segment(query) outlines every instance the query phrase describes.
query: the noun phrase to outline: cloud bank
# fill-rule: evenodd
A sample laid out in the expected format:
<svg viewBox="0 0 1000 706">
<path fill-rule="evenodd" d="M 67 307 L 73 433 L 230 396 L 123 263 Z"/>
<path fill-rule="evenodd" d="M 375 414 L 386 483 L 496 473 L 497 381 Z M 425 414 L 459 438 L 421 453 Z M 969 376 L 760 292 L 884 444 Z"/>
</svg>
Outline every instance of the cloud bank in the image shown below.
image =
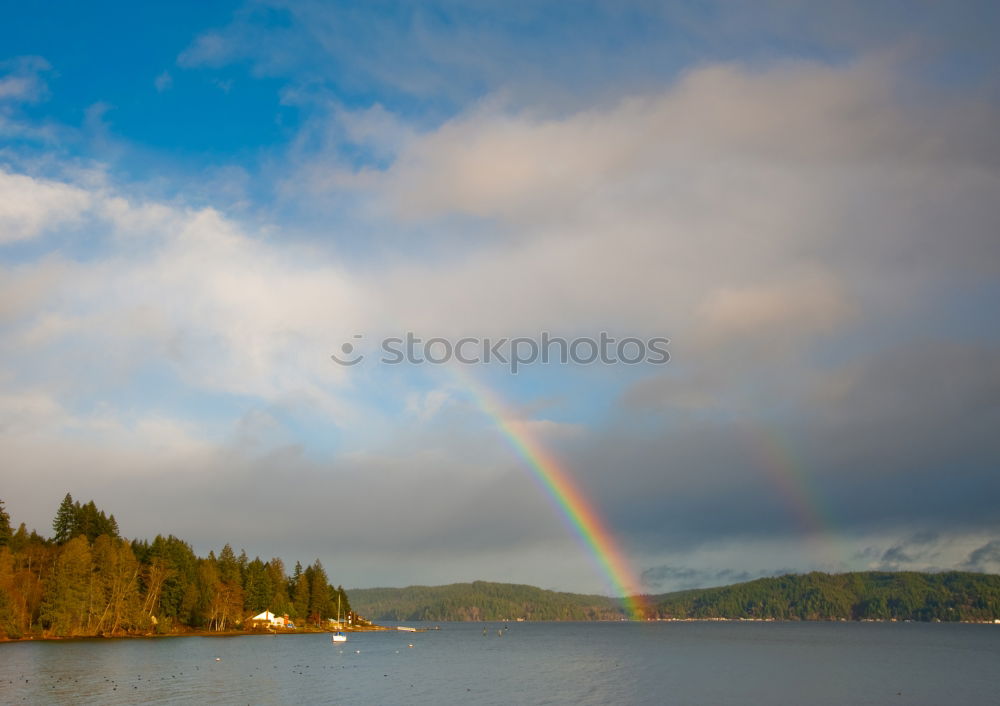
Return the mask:
<svg viewBox="0 0 1000 706">
<path fill-rule="evenodd" d="M 244 66 L 246 81 L 280 81 L 282 102 L 309 113 L 288 141 L 251 166 L 183 175 L 174 187 L 131 178 L 118 161 L 71 153 L 72 138 L 2 152 L 0 183 L 0 492 L 15 517 L 43 530 L 66 490 L 114 512 L 126 535 L 174 532 L 204 549 L 235 540 L 251 551 L 342 564 L 349 585 L 511 579 L 562 589 L 602 591 L 608 587 L 543 495 L 448 371 L 335 366 L 328 355 L 359 332 L 371 340 L 412 330 L 427 336 L 577 334 L 670 336 L 672 362 L 665 368 L 539 367 L 513 379 L 491 369 L 473 371 L 505 396 L 599 506 L 650 591 L 730 581 L 792 569 L 949 568 L 996 570 L 1000 372 L 995 309 L 999 184 L 996 101 L 970 63 L 968 86 L 944 86 L 912 68 L 912 49 L 865 33 L 854 45 L 836 28 L 854 26 L 847 12 L 815 35 L 812 56 L 793 56 L 776 40 L 775 57 L 721 56 L 696 14 L 669 16 L 701 49 L 669 56 L 670 71 L 643 71 L 636 62 L 661 50 L 643 41 L 590 81 L 560 81 L 566 66 L 503 69 L 508 29 L 442 45 L 441 29 L 417 11 L 402 24 L 375 23 L 375 45 L 403 33 L 422 58 L 398 76 L 370 55 L 357 57 L 358 74 L 378 95 L 336 94 L 323 70 L 299 67 L 303 56 L 343 57 L 335 13 L 296 2 L 287 22 L 272 22 L 251 8 L 178 50 L 177 66 L 148 77 L 147 89 L 175 100 L 189 74 Z M 0 120 L 25 134 L 80 135 L 25 114 L 51 91 L 36 79 L 49 65 L 33 58 L 0 74 Z M 948 28 L 927 32 L 925 6 L 910 25 L 926 42 L 951 42 Z M 460 69 L 476 39 L 486 42 L 482 61 Z M 711 26 L 721 36 L 737 31 L 725 17 Z M 124 156 L 138 148 L 114 137 L 106 138 Z M 404 105 L 412 95 L 429 96 L 421 110 Z M 635 78 L 613 89 L 615 75 Z"/>
</svg>

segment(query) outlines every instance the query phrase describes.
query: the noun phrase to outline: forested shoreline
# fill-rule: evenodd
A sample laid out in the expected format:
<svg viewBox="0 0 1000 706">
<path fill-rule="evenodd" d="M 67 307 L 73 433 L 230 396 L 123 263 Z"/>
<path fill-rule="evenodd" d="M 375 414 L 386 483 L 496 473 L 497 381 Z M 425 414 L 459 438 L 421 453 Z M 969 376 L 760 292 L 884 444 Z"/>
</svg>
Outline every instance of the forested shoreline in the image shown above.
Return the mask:
<svg viewBox="0 0 1000 706">
<path fill-rule="evenodd" d="M 77 503 L 68 493 L 55 513 L 50 539 L 28 530 L 23 523 L 14 531 L 4 504 L 0 499 L 0 639 L 183 634 L 195 631 L 219 633 L 243 629 L 247 618 L 266 610 L 289 617 L 298 627 L 319 626 L 339 612 L 354 615 L 345 589 L 333 585 L 319 560 L 306 567 L 297 562 L 289 575 L 281 558 L 250 559 L 244 550 L 237 555 L 230 544 L 199 558 L 187 542 L 169 534 L 149 541 L 121 538 L 116 520 L 91 502 Z M 814 573 L 767 578 L 721 587 L 688 590 L 642 597 L 645 617 L 655 619 L 852 620 L 897 620 L 991 622 L 1000 618 L 1000 576 L 956 571 L 936 573 L 896 572 Z M 606 596 L 554 592 L 531 586 L 476 581 L 471 583 L 400 588 L 351 589 L 356 610 L 375 620 L 616 620 L 626 616 L 620 600 Z"/>
<path fill-rule="evenodd" d="M 645 618 L 664 620 L 794 620 L 848 621 L 885 620 L 992 622 L 1000 617 L 1000 576 L 953 571 L 938 573 L 894 572 L 813 573 L 760 579 L 732 585 L 645 596 L 638 602 Z M 605 596 L 554 592 L 531 586 L 478 581 L 440 586 L 412 586 L 404 588 L 350 589 L 356 609 L 375 620 L 481 621 L 504 620 L 618 620 L 626 617 L 621 600 Z"/>
<path fill-rule="evenodd" d="M 24 522 L 14 531 L 4 503 L 0 499 L 0 639 L 181 634 L 193 631 L 224 632 L 243 629 L 246 618 L 266 610 L 290 617 L 298 626 L 319 625 L 340 611 L 346 616 L 352 609 L 343 587 L 332 585 L 319 559 L 304 568 L 298 561 L 289 576 L 281 558 L 250 559 L 244 550 L 237 555 L 229 543 L 206 557 L 197 557 L 191 545 L 172 535 L 155 537 L 152 541 L 122 538 L 115 517 L 97 508 L 93 501 L 80 504 L 67 493 L 54 516 L 51 539 L 26 529 Z"/>
<path fill-rule="evenodd" d="M 403 588 L 378 588 L 350 589 L 356 609 L 375 620 L 412 621 L 484 621 L 525 619 L 530 620 L 564 620 L 568 621 L 619 620 L 624 616 L 620 600 L 606 596 L 577 594 L 551 591 L 528 585 L 476 581 L 440 586 L 411 586 Z"/>
<path fill-rule="evenodd" d="M 936 573 L 867 571 L 832 574 L 816 572 L 767 578 L 721 587 L 683 591 L 652 597 L 652 611 L 657 617 L 680 619 L 838 620 L 885 620 L 991 622 L 1000 617 L 1000 575 L 953 571 Z"/>
</svg>

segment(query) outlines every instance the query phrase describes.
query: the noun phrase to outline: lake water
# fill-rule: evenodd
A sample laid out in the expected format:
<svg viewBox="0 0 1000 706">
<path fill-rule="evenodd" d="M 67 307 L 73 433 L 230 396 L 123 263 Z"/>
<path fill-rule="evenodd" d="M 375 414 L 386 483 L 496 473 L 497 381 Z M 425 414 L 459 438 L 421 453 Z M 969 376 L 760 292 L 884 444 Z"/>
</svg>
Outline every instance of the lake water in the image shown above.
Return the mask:
<svg viewBox="0 0 1000 706">
<path fill-rule="evenodd" d="M 308 635 L 18 643 L 0 644 L 0 703 L 149 703 L 546 704 L 795 704 L 1000 704 L 1000 625 L 804 623 L 513 623 L 498 637 L 503 624 L 491 623 L 483 636 L 483 624 L 445 623 L 440 631 L 355 633 L 345 645 L 334 645 L 326 634 Z"/>
</svg>

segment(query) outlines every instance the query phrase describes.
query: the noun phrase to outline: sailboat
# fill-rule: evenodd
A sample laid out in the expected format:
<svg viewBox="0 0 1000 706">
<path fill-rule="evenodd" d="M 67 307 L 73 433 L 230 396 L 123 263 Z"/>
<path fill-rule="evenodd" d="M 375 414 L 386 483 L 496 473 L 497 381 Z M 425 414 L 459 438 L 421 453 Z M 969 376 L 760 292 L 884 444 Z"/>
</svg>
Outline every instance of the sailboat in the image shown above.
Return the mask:
<svg viewBox="0 0 1000 706">
<path fill-rule="evenodd" d="M 339 630 L 332 634 L 332 643 L 342 643 L 347 641 L 347 637 L 342 630 Z M 338 592 L 338 613 L 337 622 L 339 628 L 341 625 L 341 597 Z"/>
</svg>

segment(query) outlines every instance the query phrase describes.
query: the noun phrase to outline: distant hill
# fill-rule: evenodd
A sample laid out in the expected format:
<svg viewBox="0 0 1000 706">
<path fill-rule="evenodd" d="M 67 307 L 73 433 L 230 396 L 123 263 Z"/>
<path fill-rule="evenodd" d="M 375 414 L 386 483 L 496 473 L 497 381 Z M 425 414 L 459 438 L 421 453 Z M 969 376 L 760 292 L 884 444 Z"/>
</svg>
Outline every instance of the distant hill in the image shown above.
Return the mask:
<svg viewBox="0 0 1000 706">
<path fill-rule="evenodd" d="M 724 587 L 688 590 L 646 597 L 650 618 L 741 618 L 795 620 L 895 620 L 990 621 L 1000 617 L 1000 576 L 962 572 L 928 573 L 904 572 L 861 572 L 833 574 L 817 573 L 766 578 Z M 625 615 L 619 600 L 610 597 L 549 591 L 532 586 L 478 581 L 440 586 L 414 586 L 403 588 L 349 589 L 352 606 L 361 614 L 374 620 L 427 621 L 484 621 L 524 618 L 530 620 L 617 620 Z"/>
<path fill-rule="evenodd" d="M 352 589 L 348 591 L 352 606 L 359 614 L 374 620 L 425 621 L 485 621 L 524 618 L 531 620 L 585 620 L 618 619 L 623 615 L 619 600 L 604 596 L 555 592 L 525 585 L 477 581 L 439 586 L 412 586 L 404 588 L 384 588 Z"/>
<path fill-rule="evenodd" d="M 912 572 L 856 572 L 841 574 L 814 573 L 767 578 L 723 587 L 685 591 L 650 597 L 654 612 L 659 617 L 690 618 L 745 618 L 799 620 L 903 620 L 980 621 L 1000 618 L 1000 576 L 965 572 L 922 573 Z"/>
</svg>

